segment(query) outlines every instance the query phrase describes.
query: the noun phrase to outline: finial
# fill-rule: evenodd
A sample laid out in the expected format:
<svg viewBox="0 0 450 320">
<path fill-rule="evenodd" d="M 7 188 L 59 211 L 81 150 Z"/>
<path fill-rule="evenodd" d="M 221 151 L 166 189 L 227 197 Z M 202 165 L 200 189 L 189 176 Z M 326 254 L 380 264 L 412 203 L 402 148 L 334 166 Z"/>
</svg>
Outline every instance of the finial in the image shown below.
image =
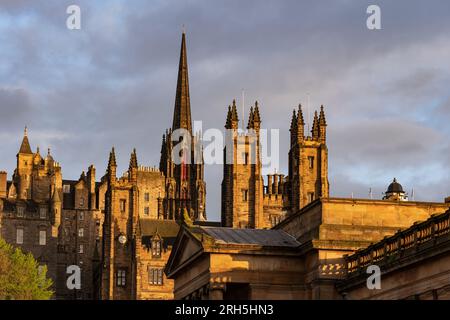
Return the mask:
<svg viewBox="0 0 450 320">
<path fill-rule="evenodd" d="M 27 126 L 25 126 L 24 131 L 24 136 L 27 137 L 28 135 L 28 131 Z"/>
<path fill-rule="evenodd" d="M 186 33 L 186 29 L 185 24 L 182 24 L 182 33 L 185 34 Z"/>
<path fill-rule="evenodd" d="M 51 150 L 49 146 L 48 151 L 48 156 L 52 155 L 51 154 Z"/>
<path fill-rule="evenodd" d="M 39 154 L 40 153 L 40 149 L 38 145 L 37 148 L 37 152 L 35 153 Z"/>
</svg>

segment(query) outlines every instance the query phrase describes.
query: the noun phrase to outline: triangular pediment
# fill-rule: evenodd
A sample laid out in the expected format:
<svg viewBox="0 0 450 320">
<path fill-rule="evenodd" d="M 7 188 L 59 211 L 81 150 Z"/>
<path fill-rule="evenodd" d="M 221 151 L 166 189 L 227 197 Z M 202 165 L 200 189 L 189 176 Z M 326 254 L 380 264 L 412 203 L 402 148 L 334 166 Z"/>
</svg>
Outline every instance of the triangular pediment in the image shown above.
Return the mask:
<svg viewBox="0 0 450 320">
<path fill-rule="evenodd" d="M 166 267 L 166 274 L 170 276 L 171 275 L 188 264 L 200 255 L 203 251 L 202 243 L 184 226 L 180 230 L 174 245 Z"/>
</svg>

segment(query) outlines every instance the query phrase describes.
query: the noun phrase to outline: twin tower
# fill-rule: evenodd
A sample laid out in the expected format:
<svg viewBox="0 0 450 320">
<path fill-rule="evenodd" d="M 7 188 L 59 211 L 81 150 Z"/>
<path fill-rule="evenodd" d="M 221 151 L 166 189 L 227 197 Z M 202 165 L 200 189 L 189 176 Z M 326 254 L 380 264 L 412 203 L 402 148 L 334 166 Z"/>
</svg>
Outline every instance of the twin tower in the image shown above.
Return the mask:
<svg viewBox="0 0 450 320">
<path fill-rule="evenodd" d="M 225 162 L 223 171 L 222 192 L 222 226 L 237 228 L 270 228 L 289 215 L 295 213 L 316 199 L 329 196 L 328 167 L 328 151 L 326 143 L 326 120 L 323 105 L 320 109 L 320 114 L 315 112 L 310 136 L 305 131 L 305 123 L 301 107 L 293 111 L 290 130 L 289 171 L 287 176 L 280 174 L 268 175 L 266 186 L 262 173 L 260 133 L 261 127 L 261 117 L 257 101 L 250 111 L 247 131 L 239 130 L 239 120 L 235 101 L 229 107 L 225 127 L 227 131 L 227 143 L 224 149 L 224 156 Z"/>
</svg>

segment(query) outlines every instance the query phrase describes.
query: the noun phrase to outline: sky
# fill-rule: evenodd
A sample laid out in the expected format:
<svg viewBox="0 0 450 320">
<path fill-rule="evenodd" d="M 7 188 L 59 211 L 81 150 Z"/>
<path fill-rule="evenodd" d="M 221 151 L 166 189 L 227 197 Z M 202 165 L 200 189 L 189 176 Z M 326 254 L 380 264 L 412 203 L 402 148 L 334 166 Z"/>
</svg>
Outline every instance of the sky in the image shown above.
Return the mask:
<svg viewBox="0 0 450 320">
<path fill-rule="evenodd" d="M 186 29 L 192 118 L 203 121 L 203 129 L 214 128 L 224 129 L 227 108 L 234 98 L 241 104 L 242 89 L 245 89 L 245 109 L 258 99 L 263 128 L 280 130 L 280 171 L 286 174 L 290 118 L 294 107 L 300 103 L 307 106 L 309 96 L 310 114 L 324 104 L 327 120 L 330 196 L 367 198 L 371 187 L 374 199 L 380 197 L 395 176 L 409 194 L 414 189 L 415 200 L 441 202 L 450 192 L 450 2 L 446 0 L 408 0 L 386 1 L 377 0 L 289 1 L 229 0 L 225 1 L 123 0 L 100 1 L 96 0 L 1 0 L 0 8 L 0 170 L 6 170 L 11 178 L 24 127 L 28 126 L 29 138 L 33 151 L 39 145 L 42 155 L 49 146 L 56 161 L 61 163 L 64 179 L 76 179 L 91 163 L 97 167 L 97 180 L 105 173 L 110 148 L 115 145 L 119 172 L 127 171 L 131 150 L 136 147 L 139 164 L 158 167 L 162 134 L 172 123 L 182 26 Z M 222 165 L 205 166 L 207 189 L 206 211 L 209 220 L 220 220 L 220 185 L 222 178 Z M 67 6 L 77 4 L 81 10 L 81 30 L 69 30 L 66 26 Z M 374 3 L 381 8 L 381 30 L 368 30 L 366 8 Z"/>
</svg>

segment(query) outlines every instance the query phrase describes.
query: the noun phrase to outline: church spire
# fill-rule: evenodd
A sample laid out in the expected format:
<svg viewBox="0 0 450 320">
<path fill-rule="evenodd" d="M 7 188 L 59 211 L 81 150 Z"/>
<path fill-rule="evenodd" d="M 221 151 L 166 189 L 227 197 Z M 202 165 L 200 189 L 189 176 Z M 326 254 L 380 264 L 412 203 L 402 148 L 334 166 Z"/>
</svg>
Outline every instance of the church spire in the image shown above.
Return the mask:
<svg viewBox="0 0 450 320">
<path fill-rule="evenodd" d="M 191 116 L 190 103 L 189 85 L 188 74 L 187 54 L 186 45 L 186 37 L 183 31 L 182 37 L 179 66 L 177 85 L 172 129 L 175 130 L 181 128 L 187 129 L 191 134 L 192 132 Z"/>
<path fill-rule="evenodd" d="M 30 146 L 28 138 L 28 133 L 27 126 L 26 128 L 25 126 L 23 139 L 19 150 L 19 153 L 26 154 L 31 154 L 33 153 Z"/>
</svg>

